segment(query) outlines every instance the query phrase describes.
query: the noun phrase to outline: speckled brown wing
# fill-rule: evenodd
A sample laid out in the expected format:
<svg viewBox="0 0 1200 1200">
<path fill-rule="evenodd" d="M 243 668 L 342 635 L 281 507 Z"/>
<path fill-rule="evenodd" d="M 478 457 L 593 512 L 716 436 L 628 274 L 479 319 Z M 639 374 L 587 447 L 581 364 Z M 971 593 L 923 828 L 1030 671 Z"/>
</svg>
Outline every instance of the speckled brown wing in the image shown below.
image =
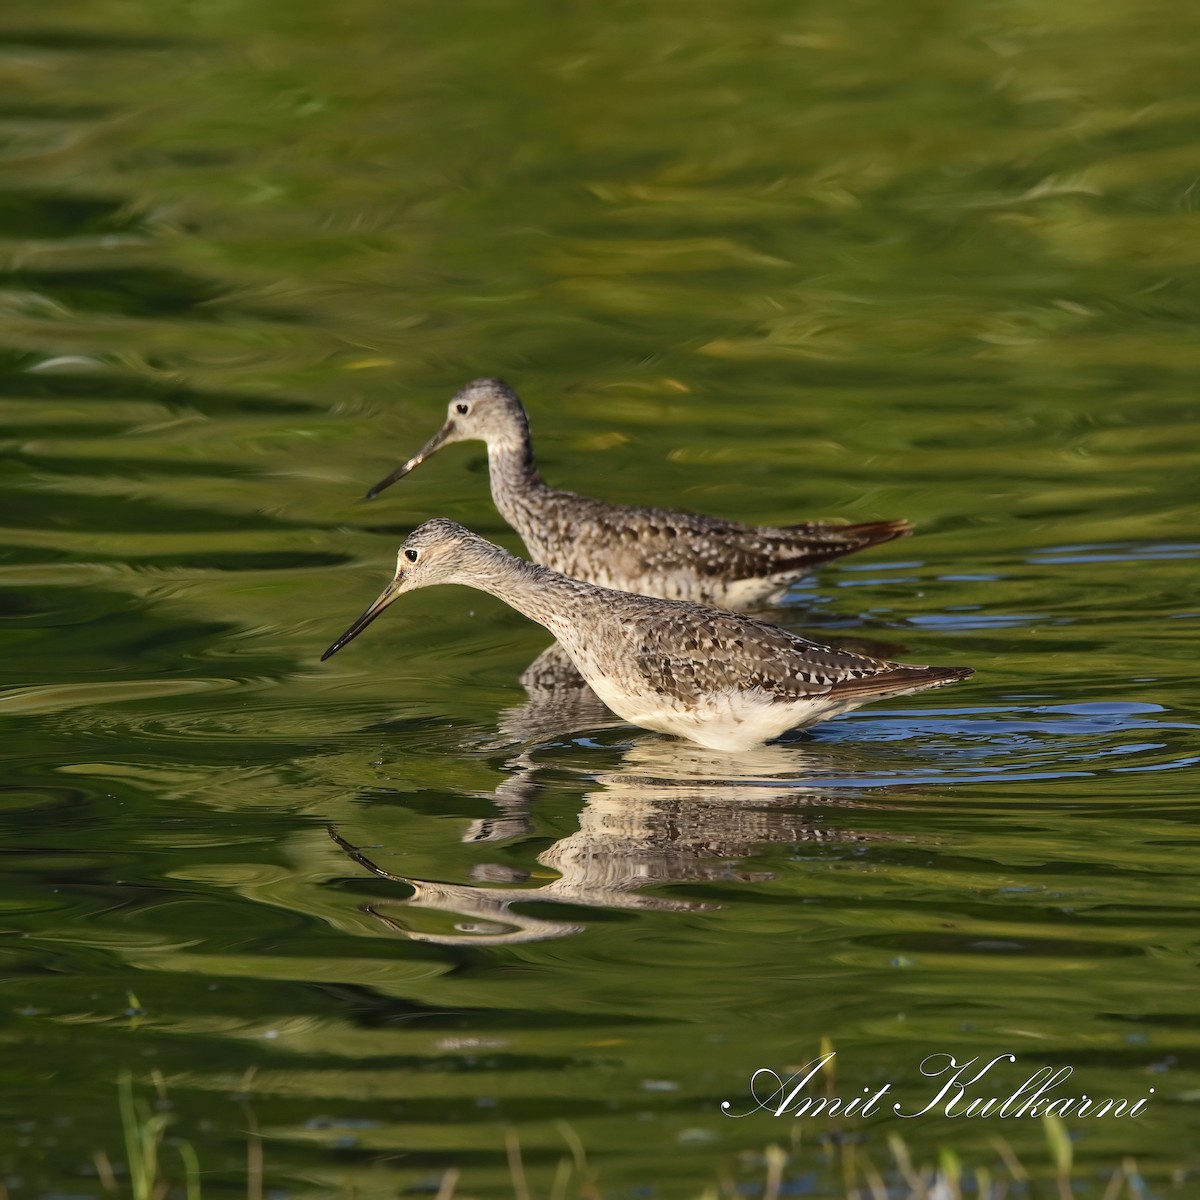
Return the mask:
<svg viewBox="0 0 1200 1200">
<path fill-rule="evenodd" d="M 555 493 L 556 497 L 569 497 L 570 504 L 543 518 L 543 528 L 566 515 L 571 527 L 557 530 L 558 553 L 572 566 L 576 557 L 604 553 L 623 559 L 612 568 L 627 575 L 691 573 L 700 576 L 732 580 L 761 578 L 790 573 L 798 574 L 829 560 L 906 535 L 912 529 L 905 520 L 848 525 L 813 523 L 782 527 L 756 527 L 708 516 L 672 510 L 612 504 L 569 493 Z"/>
<path fill-rule="evenodd" d="M 720 610 L 689 606 L 684 610 L 645 616 L 636 622 L 634 660 L 637 670 L 657 693 L 682 700 L 756 688 L 780 702 L 826 695 L 843 684 L 852 684 L 889 670 L 893 664 L 834 648 L 817 645 L 777 627 Z"/>
</svg>

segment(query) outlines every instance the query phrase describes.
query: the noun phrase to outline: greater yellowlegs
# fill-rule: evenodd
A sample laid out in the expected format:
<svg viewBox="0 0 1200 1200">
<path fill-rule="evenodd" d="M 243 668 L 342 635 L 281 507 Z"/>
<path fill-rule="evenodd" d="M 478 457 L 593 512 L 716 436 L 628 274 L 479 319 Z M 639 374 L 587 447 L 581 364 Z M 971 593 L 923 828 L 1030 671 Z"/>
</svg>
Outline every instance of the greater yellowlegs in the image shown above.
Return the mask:
<svg viewBox="0 0 1200 1200">
<path fill-rule="evenodd" d="M 972 673 L 971 668 L 905 665 L 822 646 L 764 622 L 716 608 L 622 592 L 580 581 L 516 557 L 448 519 L 434 519 L 417 528 L 400 547 L 394 578 L 376 600 L 322 656 L 322 662 L 355 638 L 403 592 L 437 584 L 456 583 L 486 591 L 550 630 L 600 699 L 626 721 L 652 730 L 684 737 L 710 748 L 736 752 L 761 745 L 788 730 L 822 720 L 877 699 L 908 694 L 963 679 Z"/>
<path fill-rule="evenodd" d="M 368 491 L 370 500 L 444 446 L 460 441 L 481 440 L 487 444 L 492 497 L 503 518 L 520 534 L 534 560 L 572 577 L 620 590 L 735 609 L 758 607 L 819 564 L 908 534 L 912 527 L 904 520 L 841 525 L 819 522 L 777 527 L 757 527 L 686 512 L 614 504 L 547 487 L 534 464 L 527 414 L 517 394 L 500 379 L 477 379 L 453 396 L 443 428 L 415 455 Z"/>
</svg>

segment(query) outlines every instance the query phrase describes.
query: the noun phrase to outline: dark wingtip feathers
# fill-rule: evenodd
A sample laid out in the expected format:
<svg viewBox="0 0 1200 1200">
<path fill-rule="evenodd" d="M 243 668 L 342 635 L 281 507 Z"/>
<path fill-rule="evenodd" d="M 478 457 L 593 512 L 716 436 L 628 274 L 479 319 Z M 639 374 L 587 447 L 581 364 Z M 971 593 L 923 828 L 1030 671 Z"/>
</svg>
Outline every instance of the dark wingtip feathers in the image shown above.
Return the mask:
<svg viewBox="0 0 1200 1200">
<path fill-rule="evenodd" d="M 868 693 L 874 697 L 900 696 L 947 685 L 967 678 L 974 674 L 974 668 L 962 666 L 915 666 L 896 664 L 890 668 L 866 677 L 843 681 L 835 687 L 834 694 L 845 695 Z"/>
<path fill-rule="evenodd" d="M 906 519 L 843 525 L 808 523 L 785 527 L 788 534 L 792 535 L 791 544 L 782 545 L 773 557 L 772 568 L 776 571 L 804 571 L 853 553 L 909 535 L 913 532 L 913 527 Z"/>
<path fill-rule="evenodd" d="M 861 523 L 841 527 L 838 532 L 858 543 L 857 548 L 864 548 L 911 535 L 913 531 L 912 523 L 904 519 L 896 519 L 886 521 Z"/>
</svg>

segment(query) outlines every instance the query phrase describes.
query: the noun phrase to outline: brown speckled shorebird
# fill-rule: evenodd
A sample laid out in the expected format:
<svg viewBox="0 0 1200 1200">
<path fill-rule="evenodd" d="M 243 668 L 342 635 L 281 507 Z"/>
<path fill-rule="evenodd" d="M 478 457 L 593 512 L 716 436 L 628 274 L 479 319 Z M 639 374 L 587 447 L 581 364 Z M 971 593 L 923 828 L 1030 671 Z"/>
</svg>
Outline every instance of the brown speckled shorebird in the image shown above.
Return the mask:
<svg viewBox="0 0 1200 1200">
<path fill-rule="evenodd" d="M 580 581 L 516 557 L 449 520 L 435 518 L 416 529 L 399 549 L 395 576 L 378 598 L 322 656 L 326 660 L 359 634 L 403 592 L 434 584 L 457 583 L 489 592 L 550 631 L 603 702 L 626 721 L 649 729 L 686 738 L 713 749 L 737 752 L 759 746 L 790 729 L 814 723 L 877 699 L 904 695 L 960 680 L 972 674 L 971 668 L 905 665 L 823 646 L 766 623 L 720 609 L 622 592 Z"/>
<path fill-rule="evenodd" d="M 479 379 L 467 385 L 451 399 L 444 427 L 414 456 L 369 490 L 366 499 L 373 499 L 445 445 L 479 439 L 487 444 L 492 497 L 503 518 L 519 533 L 534 560 L 568 576 L 619 590 L 734 609 L 758 607 L 819 564 L 908 534 L 912 527 L 904 520 L 841 525 L 818 522 L 779 527 L 757 527 L 686 512 L 614 504 L 551 488 L 542 480 L 534 462 L 527 415 L 518 395 L 499 379 Z"/>
</svg>

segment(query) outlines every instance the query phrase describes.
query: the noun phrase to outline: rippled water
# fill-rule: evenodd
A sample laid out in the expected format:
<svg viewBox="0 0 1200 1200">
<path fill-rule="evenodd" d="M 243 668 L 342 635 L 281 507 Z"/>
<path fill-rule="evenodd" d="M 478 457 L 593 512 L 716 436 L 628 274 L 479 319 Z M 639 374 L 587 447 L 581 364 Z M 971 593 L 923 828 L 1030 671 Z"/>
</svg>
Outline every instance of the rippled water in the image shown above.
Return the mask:
<svg viewBox="0 0 1200 1200">
<path fill-rule="evenodd" d="M 1156 1097 L 1138 1120 L 1070 1121 L 1084 1196 L 1131 1154 L 1155 1196 L 1193 1194 L 1198 1060 L 1196 586 L 1197 16 L 1167 5 L 620 5 L 299 3 L 11 1 L 0 15 L 0 185 L 4 791 L 0 791 L 0 986 L 3 996 L 0 1180 L 13 1196 L 99 1195 L 95 1152 L 123 1160 L 115 1099 L 121 1071 L 148 1097 L 161 1085 L 213 1191 L 242 1194 L 248 1130 L 260 1129 L 273 1195 L 386 1195 L 431 1188 L 454 1166 L 464 1195 L 511 1195 L 505 1130 L 515 1130 L 539 1195 L 577 1136 L 606 1193 L 688 1195 L 724 1174 L 753 1193 L 763 1178 L 759 1150 L 796 1132 L 768 1115 L 730 1121 L 719 1102 L 745 1102 L 752 1070 L 806 1064 L 830 1038 L 844 1095 L 889 1081 L 915 1099 L 926 1054 L 1017 1055 L 1021 1068 L 1070 1065 L 1089 1094 Z M 918 532 L 796 585 L 773 618 L 807 635 L 918 661 L 972 663 L 977 676 L 956 688 L 867 708 L 736 760 L 615 724 L 582 693 L 546 697 L 543 632 L 480 593 L 446 589 L 408 596 L 355 645 L 323 666 L 317 656 L 383 586 L 400 537 L 428 515 L 449 515 L 517 549 L 489 502 L 480 447 L 452 448 L 368 507 L 357 496 L 435 430 L 451 390 L 478 374 L 505 374 L 526 396 L 545 475 L 582 492 L 759 520 L 911 518 Z M 995 1167 L 1000 1133 L 1035 1173 L 1048 1163 L 1039 1123 L 930 1117 L 807 1122 L 784 1184 L 792 1194 L 837 1195 L 847 1139 L 882 1168 L 893 1131 L 925 1162 L 949 1145 L 967 1165 Z"/>
</svg>

